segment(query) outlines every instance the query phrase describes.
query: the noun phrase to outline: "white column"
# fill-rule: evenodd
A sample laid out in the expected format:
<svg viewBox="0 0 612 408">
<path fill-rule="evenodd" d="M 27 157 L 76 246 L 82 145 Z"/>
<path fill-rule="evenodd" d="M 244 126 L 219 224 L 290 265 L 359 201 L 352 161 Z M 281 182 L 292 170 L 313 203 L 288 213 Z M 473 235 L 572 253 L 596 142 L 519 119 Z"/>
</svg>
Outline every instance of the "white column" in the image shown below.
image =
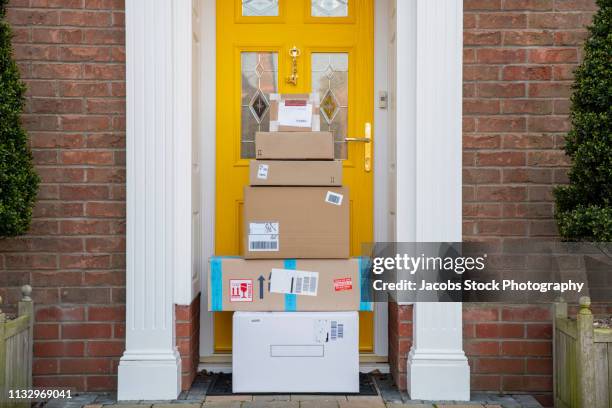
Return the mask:
<svg viewBox="0 0 612 408">
<path fill-rule="evenodd" d="M 126 45 L 127 119 L 127 229 L 126 348 L 119 365 L 118 400 L 150 400 L 175 399 L 180 392 L 181 372 L 180 358 L 175 345 L 174 300 L 175 234 L 176 228 L 175 147 L 175 137 L 173 117 L 173 63 L 172 32 L 173 2 L 166 0 L 126 0 Z"/>
<path fill-rule="evenodd" d="M 457 242 L 462 240 L 462 34 L 463 0 L 415 0 L 405 1 L 397 0 L 397 127 L 397 240 L 402 241 L 431 242 Z M 437 400 L 469 400 L 470 392 L 469 365 L 462 346 L 462 303 L 417 303 L 414 309 L 414 332 L 413 345 L 408 358 L 408 391 L 412 399 Z"/>
</svg>

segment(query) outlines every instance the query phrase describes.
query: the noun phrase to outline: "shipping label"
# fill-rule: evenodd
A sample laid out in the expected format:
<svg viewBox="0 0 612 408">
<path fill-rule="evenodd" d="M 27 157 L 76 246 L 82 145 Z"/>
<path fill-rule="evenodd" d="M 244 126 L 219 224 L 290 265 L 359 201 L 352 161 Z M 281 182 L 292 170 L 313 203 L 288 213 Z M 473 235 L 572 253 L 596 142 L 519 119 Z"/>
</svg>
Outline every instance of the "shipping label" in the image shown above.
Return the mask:
<svg viewBox="0 0 612 408">
<path fill-rule="evenodd" d="M 312 124 L 312 118 L 313 104 L 303 100 L 286 100 L 279 103 L 278 121 L 280 126 L 298 127 L 305 128 L 311 128 Z"/>
<path fill-rule="evenodd" d="M 268 177 L 269 165 L 264 164 L 260 164 L 258 167 L 257 176 L 258 179 L 261 179 L 266 180 Z"/>
<path fill-rule="evenodd" d="M 319 273 L 317 272 L 302 271 L 298 270 L 278 269 L 274 268 L 271 273 L 270 284 L 270 292 L 275 293 L 291 294 L 311 296 L 317 296 L 318 288 Z"/>
<path fill-rule="evenodd" d="M 279 222 L 265 222 L 263 223 L 249 223 L 248 246 L 248 250 L 251 252 L 279 252 Z"/>
</svg>

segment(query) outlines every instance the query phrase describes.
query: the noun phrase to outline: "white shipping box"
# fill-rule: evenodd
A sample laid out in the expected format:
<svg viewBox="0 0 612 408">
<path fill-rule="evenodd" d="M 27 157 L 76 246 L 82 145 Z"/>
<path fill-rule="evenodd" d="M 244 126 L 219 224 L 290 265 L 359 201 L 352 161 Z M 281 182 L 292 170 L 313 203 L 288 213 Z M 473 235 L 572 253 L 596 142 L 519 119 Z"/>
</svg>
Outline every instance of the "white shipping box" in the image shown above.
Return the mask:
<svg viewBox="0 0 612 408">
<path fill-rule="evenodd" d="M 357 312 L 236 312 L 233 316 L 233 393 L 359 393 L 359 359 L 358 346 L 359 332 Z"/>
</svg>

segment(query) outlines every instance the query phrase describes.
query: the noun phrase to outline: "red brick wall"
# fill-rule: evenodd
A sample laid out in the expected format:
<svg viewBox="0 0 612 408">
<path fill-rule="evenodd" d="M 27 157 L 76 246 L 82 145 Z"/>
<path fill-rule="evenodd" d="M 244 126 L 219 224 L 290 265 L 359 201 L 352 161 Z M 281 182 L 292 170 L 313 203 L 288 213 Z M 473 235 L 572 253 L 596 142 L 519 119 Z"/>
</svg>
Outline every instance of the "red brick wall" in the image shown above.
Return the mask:
<svg viewBox="0 0 612 408">
<path fill-rule="evenodd" d="M 568 111 L 572 73 L 582 54 L 582 45 L 586 32 L 584 28 L 590 21 L 596 3 L 592 0 L 465 0 L 464 33 L 464 238 L 535 237 L 556 235 L 556 228 L 552 218 L 553 210 L 551 185 L 565 181 L 568 160 L 561 148 L 563 137 L 569 128 Z"/>
<path fill-rule="evenodd" d="M 8 19 L 14 30 L 14 52 L 28 89 L 24 123 L 29 132 L 35 161 L 42 183 L 31 234 L 21 238 L 2 241 L 0 245 L 0 275 L 7 303 L 14 303 L 19 297 L 18 286 L 27 282 L 34 287 L 33 296 L 36 306 L 34 382 L 38 386 L 68 386 L 90 391 L 116 389 L 116 368 L 124 347 L 125 225 L 125 161 L 124 6 L 122 0 L 12 0 L 8 12 Z"/>
<path fill-rule="evenodd" d="M 183 390 L 188 390 L 196 376 L 200 357 L 199 350 L 200 316 L 200 296 L 199 294 L 189 306 L 176 306 L 175 310 L 176 322 L 176 342 L 181 356 L 182 370 L 182 386 Z"/>
<path fill-rule="evenodd" d="M 526 306 L 479 304 L 464 304 L 463 311 L 464 327 L 463 325 L 464 349 L 469 361 L 471 374 L 471 386 L 473 391 L 486 391 L 517 394 L 526 393 L 533 395 L 546 406 L 552 406 L 551 394 L 552 388 L 552 306 Z M 406 389 L 407 358 L 412 344 L 412 306 L 399 306 L 395 303 L 389 303 L 389 360 L 392 374 L 399 389 Z"/>
</svg>

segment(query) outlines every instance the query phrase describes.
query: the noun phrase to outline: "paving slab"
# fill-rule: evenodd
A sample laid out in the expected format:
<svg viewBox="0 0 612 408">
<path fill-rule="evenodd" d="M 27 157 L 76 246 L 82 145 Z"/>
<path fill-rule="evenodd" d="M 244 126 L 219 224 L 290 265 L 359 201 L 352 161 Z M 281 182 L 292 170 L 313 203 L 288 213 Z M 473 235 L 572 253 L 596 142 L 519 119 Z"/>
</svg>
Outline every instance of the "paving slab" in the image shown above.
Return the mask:
<svg viewBox="0 0 612 408">
<path fill-rule="evenodd" d="M 478 403 L 472 404 L 462 404 L 448 403 L 444 403 L 442 404 L 435 404 L 433 405 L 437 408 L 483 408 L 483 404 Z"/>
<path fill-rule="evenodd" d="M 308 401 L 315 400 L 342 401 L 346 401 L 347 397 L 344 395 L 321 395 L 301 394 L 291 394 L 291 401 Z"/>
<path fill-rule="evenodd" d="M 300 408 L 338 408 L 339 404 L 337 400 L 332 401 L 326 400 L 311 400 L 309 401 L 301 401 L 300 404 Z"/>
<path fill-rule="evenodd" d="M 253 401 L 288 401 L 292 398 L 290 394 L 274 394 L 272 395 L 254 395 L 253 397 Z"/>
<path fill-rule="evenodd" d="M 221 396 L 206 396 L 205 402 L 230 401 L 252 401 L 253 397 L 252 395 L 223 395 Z"/>
<path fill-rule="evenodd" d="M 342 408 L 385 408 L 385 404 L 380 397 L 378 400 L 369 398 L 371 399 L 365 399 L 359 400 L 355 399 L 344 401 L 339 401 L 339 407 Z"/>
<path fill-rule="evenodd" d="M 202 404 L 200 403 L 193 403 L 185 401 L 177 401 L 175 404 L 174 401 L 172 403 L 156 404 L 153 405 L 153 408 L 200 408 Z"/>
<path fill-rule="evenodd" d="M 433 408 L 435 407 L 431 404 L 421 404 L 405 403 L 401 403 L 391 402 L 393 403 L 388 403 L 386 404 L 387 408 Z"/>
<path fill-rule="evenodd" d="M 299 408 L 301 404 L 297 401 L 248 401 L 242 403 L 242 408 Z"/>
<path fill-rule="evenodd" d="M 206 402 L 205 401 L 201 408 L 241 408 L 242 402 L 243 401 L 208 401 L 210 402 Z"/>
</svg>

